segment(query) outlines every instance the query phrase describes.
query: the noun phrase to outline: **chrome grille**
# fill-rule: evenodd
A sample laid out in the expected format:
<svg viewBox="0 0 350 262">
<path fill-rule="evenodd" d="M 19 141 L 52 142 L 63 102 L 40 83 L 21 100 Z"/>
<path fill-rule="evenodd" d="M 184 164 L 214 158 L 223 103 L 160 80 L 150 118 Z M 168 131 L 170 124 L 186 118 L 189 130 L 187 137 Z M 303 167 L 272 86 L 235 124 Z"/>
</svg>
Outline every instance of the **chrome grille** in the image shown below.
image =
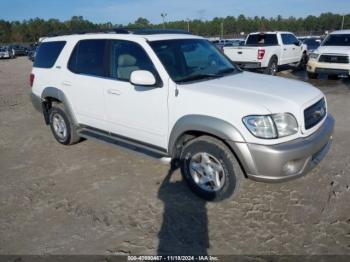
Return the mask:
<svg viewBox="0 0 350 262">
<path fill-rule="evenodd" d="M 319 62 L 334 63 L 345 63 L 345 64 L 349 63 L 349 57 L 344 55 L 321 55 L 319 59 Z"/>
<path fill-rule="evenodd" d="M 304 114 L 305 128 L 306 130 L 311 128 L 317 125 L 326 115 L 326 106 L 325 99 L 323 98 L 317 102 L 304 110 Z"/>
</svg>

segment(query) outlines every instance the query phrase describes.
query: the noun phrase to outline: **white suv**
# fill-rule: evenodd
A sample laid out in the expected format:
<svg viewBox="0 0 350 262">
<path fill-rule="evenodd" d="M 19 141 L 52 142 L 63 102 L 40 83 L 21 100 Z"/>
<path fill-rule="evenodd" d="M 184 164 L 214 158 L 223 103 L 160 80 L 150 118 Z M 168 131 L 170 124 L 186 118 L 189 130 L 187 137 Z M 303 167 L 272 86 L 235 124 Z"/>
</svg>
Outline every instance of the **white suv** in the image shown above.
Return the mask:
<svg viewBox="0 0 350 262">
<path fill-rule="evenodd" d="M 53 135 L 59 143 L 67 145 L 77 143 L 81 137 L 99 139 L 156 157 L 172 159 L 173 167 L 180 166 L 183 176 L 194 192 L 206 199 L 217 200 L 230 196 L 244 177 L 262 181 L 283 181 L 303 175 L 321 160 L 330 147 L 334 121 L 331 115 L 327 113 L 326 101 L 322 92 L 310 85 L 302 82 L 241 71 L 212 44 L 204 38 L 186 34 L 153 34 L 148 30 L 146 35 L 141 32 L 130 34 L 115 33 L 71 35 L 48 38 L 42 42 L 38 51 L 30 78 L 32 87 L 32 101 L 34 106 L 43 113 L 46 124 L 50 125 Z"/>
<path fill-rule="evenodd" d="M 341 75 L 348 76 L 350 75 L 350 62 L 349 58 L 350 54 L 350 30 L 338 30 L 340 31 L 335 31 L 328 35 L 318 48 L 309 55 L 309 60 L 307 66 L 307 71 L 310 78 L 317 78 L 318 74 L 323 73 L 333 76 Z"/>
</svg>

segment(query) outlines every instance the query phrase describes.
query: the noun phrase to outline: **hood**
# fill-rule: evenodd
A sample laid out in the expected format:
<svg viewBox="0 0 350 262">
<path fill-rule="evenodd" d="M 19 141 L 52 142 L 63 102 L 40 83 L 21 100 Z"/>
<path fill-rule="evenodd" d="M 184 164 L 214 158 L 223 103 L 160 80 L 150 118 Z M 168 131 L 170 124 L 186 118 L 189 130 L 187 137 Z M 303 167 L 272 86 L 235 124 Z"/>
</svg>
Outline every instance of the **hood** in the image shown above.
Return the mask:
<svg viewBox="0 0 350 262">
<path fill-rule="evenodd" d="M 230 100 L 243 102 L 252 105 L 261 106 L 268 110 L 271 113 L 277 113 L 290 112 L 298 115 L 306 106 L 323 96 L 321 91 L 311 85 L 301 81 L 293 80 L 280 77 L 263 75 L 261 74 L 246 72 L 240 73 L 212 80 L 199 82 L 189 85 L 188 87 L 193 90 L 215 96 L 220 96 Z"/>
<path fill-rule="evenodd" d="M 320 46 L 314 51 L 321 54 L 329 53 L 332 54 L 345 54 L 350 55 L 350 46 Z"/>
</svg>

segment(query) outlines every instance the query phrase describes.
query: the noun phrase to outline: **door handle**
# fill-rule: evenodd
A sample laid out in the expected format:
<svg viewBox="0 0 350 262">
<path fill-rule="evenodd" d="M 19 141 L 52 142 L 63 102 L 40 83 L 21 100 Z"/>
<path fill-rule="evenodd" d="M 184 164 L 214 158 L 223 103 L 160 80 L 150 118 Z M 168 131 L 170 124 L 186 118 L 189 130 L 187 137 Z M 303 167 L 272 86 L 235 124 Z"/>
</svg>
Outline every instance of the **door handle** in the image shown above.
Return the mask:
<svg viewBox="0 0 350 262">
<path fill-rule="evenodd" d="M 282 49 L 285 51 L 287 51 L 287 48 Z"/>
<path fill-rule="evenodd" d="M 63 80 L 62 85 L 67 86 L 71 86 L 72 84 L 68 81 L 64 81 Z"/>
<path fill-rule="evenodd" d="M 291 48 L 294 50 L 295 50 L 295 48 Z"/>
<path fill-rule="evenodd" d="M 115 95 L 121 95 L 121 92 L 119 90 L 113 89 L 108 89 L 107 92 L 108 94 Z"/>
</svg>

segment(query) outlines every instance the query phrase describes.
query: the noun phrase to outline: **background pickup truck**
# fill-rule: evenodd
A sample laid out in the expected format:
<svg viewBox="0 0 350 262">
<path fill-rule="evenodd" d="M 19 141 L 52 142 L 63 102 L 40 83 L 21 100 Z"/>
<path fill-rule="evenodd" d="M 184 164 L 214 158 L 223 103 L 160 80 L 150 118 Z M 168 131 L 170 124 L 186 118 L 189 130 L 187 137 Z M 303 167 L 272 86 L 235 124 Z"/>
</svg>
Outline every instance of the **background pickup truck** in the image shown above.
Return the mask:
<svg viewBox="0 0 350 262">
<path fill-rule="evenodd" d="M 266 74 L 275 75 L 278 70 L 278 66 L 289 64 L 294 64 L 298 66 L 304 66 L 307 61 L 307 47 L 298 40 L 293 33 L 287 32 L 268 32 L 264 33 L 258 32 L 249 34 L 247 38 L 244 46 L 234 47 L 224 47 L 224 52 L 232 61 L 243 69 L 263 69 Z"/>
</svg>

